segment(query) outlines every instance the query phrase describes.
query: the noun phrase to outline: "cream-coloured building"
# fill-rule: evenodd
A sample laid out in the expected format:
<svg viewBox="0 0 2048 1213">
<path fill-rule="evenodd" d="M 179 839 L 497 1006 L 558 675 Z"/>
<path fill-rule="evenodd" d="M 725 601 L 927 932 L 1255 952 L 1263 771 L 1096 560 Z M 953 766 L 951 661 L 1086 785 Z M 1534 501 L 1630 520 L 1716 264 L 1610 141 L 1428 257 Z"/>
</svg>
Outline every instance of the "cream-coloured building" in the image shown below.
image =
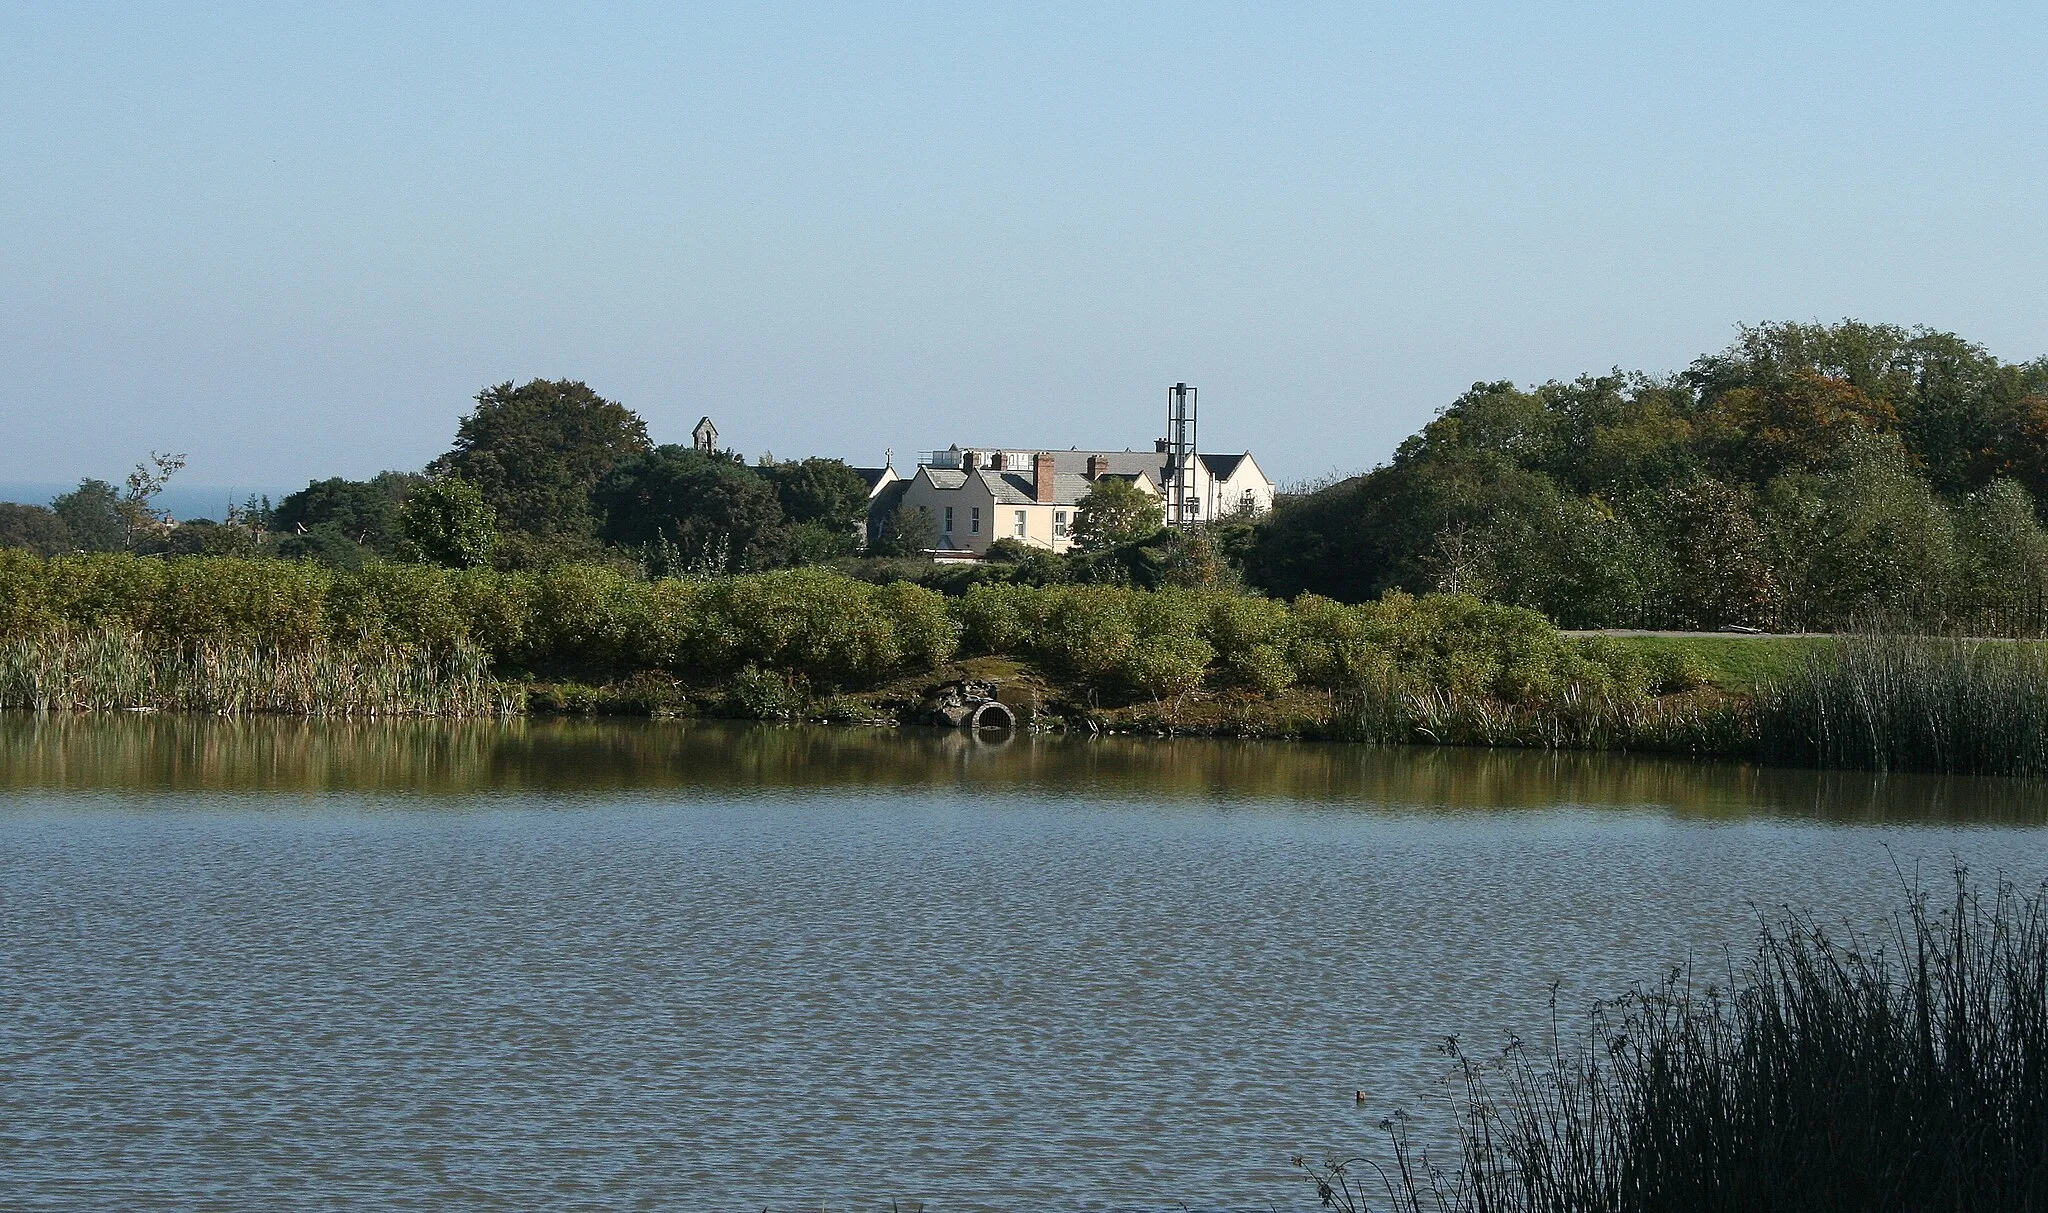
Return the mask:
<svg viewBox="0 0 2048 1213">
<path fill-rule="evenodd" d="M 888 494 L 890 509 L 928 510 L 936 536 L 935 554 L 943 558 L 978 558 L 997 540 L 1010 539 L 1059 554 L 1071 548 L 1080 499 L 1102 478 L 1123 478 L 1155 498 L 1170 475 L 1170 456 L 1162 451 L 1047 451 L 965 448 L 955 446 L 925 458 L 899 494 Z M 1195 456 L 1186 514 L 1191 521 L 1205 521 L 1239 512 L 1262 513 L 1272 508 L 1274 487 L 1249 453 Z"/>
</svg>

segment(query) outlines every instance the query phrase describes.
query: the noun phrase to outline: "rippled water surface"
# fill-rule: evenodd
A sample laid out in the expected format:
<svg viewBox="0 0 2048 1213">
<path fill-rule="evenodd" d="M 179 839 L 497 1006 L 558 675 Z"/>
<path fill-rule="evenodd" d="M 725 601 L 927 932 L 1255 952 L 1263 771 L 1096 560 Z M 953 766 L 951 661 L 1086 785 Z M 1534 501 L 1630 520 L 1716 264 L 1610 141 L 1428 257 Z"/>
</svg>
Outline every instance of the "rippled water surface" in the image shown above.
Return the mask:
<svg viewBox="0 0 2048 1213">
<path fill-rule="evenodd" d="M 0 1208 L 889 1208 L 1307 1207 L 1287 1156 L 1370 1146 L 1373 1122 L 1395 1108 L 1442 1116 L 1437 1037 L 1451 1031 L 1482 1047 L 1542 1021 L 1553 982 L 1568 1014 L 1686 957 L 1709 964 L 1746 939 L 1758 907 L 1790 902 L 1865 927 L 1896 902 L 1901 871 L 1962 861 L 2032 881 L 2048 875 L 2048 798 L 2033 783 L 1811 775 L 1633 759 L 1198 742 L 1030 739 L 989 747 L 956 735 L 677 724 L 366 725 L 0 718 Z"/>
</svg>

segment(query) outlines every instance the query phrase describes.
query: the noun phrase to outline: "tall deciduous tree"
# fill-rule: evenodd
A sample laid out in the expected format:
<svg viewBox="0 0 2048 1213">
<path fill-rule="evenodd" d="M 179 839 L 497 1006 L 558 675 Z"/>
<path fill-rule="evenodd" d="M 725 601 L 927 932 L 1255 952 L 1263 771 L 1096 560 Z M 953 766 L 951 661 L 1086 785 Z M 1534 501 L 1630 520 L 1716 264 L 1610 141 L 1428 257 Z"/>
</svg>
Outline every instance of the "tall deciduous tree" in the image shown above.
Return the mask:
<svg viewBox="0 0 2048 1213">
<path fill-rule="evenodd" d="M 603 537 L 609 542 L 642 549 L 657 545 L 672 546 L 682 567 L 732 571 L 769 569 L 786 563 L 789 548 L 786 521 L 774 489 L 762 475 L 728 456 L 705 453 L 674 445 L 664 445 L 620 464 L 598 486 L 592 497 L 603 516 Z"/>
<path fill-rule="evenodd" d="M 510 381 L 478 393 L 476 409 L 461 421 L 453 448 L 429 468 L 438 475 L 454 475 L 475 486 L 496 514 L 500 528 L 546 539 L 587 540 L 596 531 L 597 519 L 590 500 L 591 491 L 615 466 L 650 449 L 646 426 L 636 414 L 577 381 L 535 380 L 516 388 Z"/>
</svg>

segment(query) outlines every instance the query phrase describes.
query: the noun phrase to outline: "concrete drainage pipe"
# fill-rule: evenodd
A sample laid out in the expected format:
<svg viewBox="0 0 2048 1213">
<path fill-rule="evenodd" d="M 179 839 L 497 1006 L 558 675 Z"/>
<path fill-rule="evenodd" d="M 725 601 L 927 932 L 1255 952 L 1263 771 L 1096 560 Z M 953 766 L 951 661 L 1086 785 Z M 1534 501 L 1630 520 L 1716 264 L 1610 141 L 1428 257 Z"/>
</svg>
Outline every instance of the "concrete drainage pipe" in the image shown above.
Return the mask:
<svg viewBox="0 0 2048 1213">
<path fill-rule="evenodd" d="M 968 727 L 975 730 L 987 728 L 998 729 L 1015 729 L 1015 716 L 1006 705 L 996 701 L 988 701 L 977 707 L 972 714 L 968 722 Z"/>
</svg>

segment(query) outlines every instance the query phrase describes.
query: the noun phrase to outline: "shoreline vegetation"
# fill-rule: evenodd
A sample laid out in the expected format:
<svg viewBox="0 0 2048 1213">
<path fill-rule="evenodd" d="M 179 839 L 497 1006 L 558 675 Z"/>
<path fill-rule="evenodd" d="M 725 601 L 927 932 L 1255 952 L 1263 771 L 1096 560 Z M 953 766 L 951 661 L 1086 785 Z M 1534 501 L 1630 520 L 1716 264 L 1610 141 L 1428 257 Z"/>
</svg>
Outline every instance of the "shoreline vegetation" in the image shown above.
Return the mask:
<svg viewBox="0 0 2048 1213">
<path fill-rule="evenodd" d="M 953 598 L 910 583 L 874 584 L 819 567 L 710 577 L 637 579 L 601 565 L 560 565 L 540 573 L 376 563 L 351 571 L 291 560 L 91 554 L 51 557 L 0 549 L 0 709 L 332 716 L 678 715 L 873 724 L 918 723 L 923 693 L 949 678 L 991 678 L 1028 728 L 1411 744 L 1638 751 L 1851 769 L 2021 775 L 2048 772 L 2048 653 L 2035 643 L 1869 634 L 1830 638 L 1570 637 L 1535 612 L 1462 595 L 1393 593 L 1357 606 L 1305 594 L 1291 603 L 1222 590 L 982 583 Z"/>
<path fill-rule="evenodd" d="M 1401 1113 L 1381 1121 L 1383 1156 L 1294 1162 L 1313 1184 L 1322 1205 L 1349 1213 L 1390 1209 L 1416 1213 L 1703 1213 L 1708 1210 L 2018 1210 L 2048 1203 L 2048 886 L 2027 893 L 2005 879 L 1986 886 L 1958 867 L 1950 896 L 1938 903 L 1916 886 L 1880 934 L 1867 939 L 1790 910 L 1764 921 L 1745 963 L 1731 957 L 1719 981 L 1681 969 L 1597 1007 L 1567 1038 L 1553 1000 L 1548 1040 L 1510 1039 L 1495 1058 L 1477 1059 L 1452 1038 L 1442 1045 L 1462 1088 L 1455 1160 L 1445 1169 L 1415 1144 L 1415 1126 Z"/>
</svg>

